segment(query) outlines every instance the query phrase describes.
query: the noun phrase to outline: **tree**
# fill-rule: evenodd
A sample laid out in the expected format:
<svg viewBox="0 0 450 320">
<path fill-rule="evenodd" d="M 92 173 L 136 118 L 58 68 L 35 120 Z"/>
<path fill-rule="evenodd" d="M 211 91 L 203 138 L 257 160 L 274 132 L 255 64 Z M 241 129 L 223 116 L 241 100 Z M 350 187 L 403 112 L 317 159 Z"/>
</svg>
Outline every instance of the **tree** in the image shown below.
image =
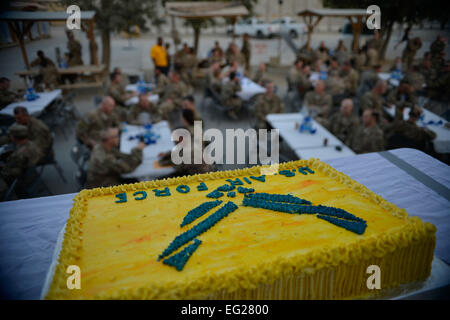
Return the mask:
<svg viewBox="0 0 450 320">
<path fill-rule="evenodd" d="M 384 59 L 385 54 L 392 32 L 394 24 L 397 23 L 401 24 L 405 23 L 411 26 L 427 21 L 436 20 L 440 22 L 442 28 L 447 23 L 449 18 L 446 9 L 446 2 L 442 0 L 433 1 L 433 2 L 421 0 L 396 0 L 398 1 L 382 0 L 376 1 L 376 3 L 372 0 L 323 0 L 324 7 L 343 8 L 358 8 L 365 9 L 370 5 L 375 4 L 379 6 L 381 11 L 381 24 L 380 35 L 383 40 L 383 45 L 380 54 L 380 58 Z"/>
<path fill-rule="evenodd" d="M 63 0 L 65 5 L 70 5 L 74 4 L 79 6 L 82 11 L 96 11 L 95 19 L 96 27 L 100 32 L 102 45 L 102 63 L 106 65 L 105 72 L 108 72 L 111 58 L 110 34 L 114 31 L 120 32 L 121 31 L 129 32 L 133 26 L 137 26 L 144 31 L 148 30 L 146 24 L 149 19 L 153 24 L 157 25 L 160 21 L 156 15 L 156 6 L 157 0 L 149 0 L 145 1 L 139 0 Z"/>
<path fill-rule="evenodd" d="M 194 51 L 197 52 L 201 31 L 201 29 L 215 24 L 214 19 L 187 19 L 185 24 L 192 27 L 194 34 Z M 258 0 L 244 0 L 239 2 L 246 7 L 251 14 L 253 6 Z M 176 0 L 174 1 L 181 2 L 185 1 L 192 2 L 206 2 L 201 0 Z M 236 2 L 232 0 L 212 0 L 211 2 L 221 1 L 222 2 Z M 162 0 L 163 6 L 167 2 L 174 0 Z"/>
</svg>

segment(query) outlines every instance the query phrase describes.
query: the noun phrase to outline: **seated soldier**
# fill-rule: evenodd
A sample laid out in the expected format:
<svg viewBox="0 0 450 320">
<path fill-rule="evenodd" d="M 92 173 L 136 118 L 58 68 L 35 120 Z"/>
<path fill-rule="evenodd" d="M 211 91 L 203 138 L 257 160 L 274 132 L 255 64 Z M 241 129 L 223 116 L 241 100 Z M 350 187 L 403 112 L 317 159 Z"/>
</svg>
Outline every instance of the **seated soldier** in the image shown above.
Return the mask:
<svg viewBox="0 0 450 320">
<path fill-rule="evenodd" d="M 359 125 L 354 134 L 351 141 L 351 149 L 357 153 L 361 153 L 378 152 L 384 150 L 384 139 L 383 132 L 378 125 L 379 117 L 379 113 L 372 109 L 365 109 L 362 116 L 362 125 Z"/>
<path fill-rule="evenodd" d="M 261 62 L 257 70 L 252 79 L 252 80 L 260 85 L 264 86 L 265 83 L 264 82 L 268 81 L 268 80 L 264 78 L 266 71 L 266 64 L 263 62 Z"/>
<path fill-rule="evenodd" d="M 20 94 L 10 90 L 9 88 L 10 86 L 10 81 L 9 79 L 5 77 L 1 77 L 0 80 L 0 110 L 12 103 L 20 100 L 23 99 L 23 94 Z"/>
<path fill-rule="evenodd" d="M 235 61 L 241 67 L 243 67 L 245 64 L 245 58 L 243 54 L 241 53 L 236 45 L 237 44 L 231 43 L 230 46 L 230 51 L 228 55 L 227 56 L 227 63 L 230 65 L 234 63 Z"/>
<path fill-rule="evenodd" d="M 328 130 L 346 145 L 350 145 L 355 131 L 359 124 L 359 120 L 357 116 L 353 114 L 353 100 L 349 98 L 342 100 L 340 108 L 340 112 L 337 112 L 332 115 L 327 122 L 327 126 Z"/>
<path fill-rule="evenodd" d="M 127 123 L 134 125 L 143 125 L 149 123 L 154 123 L 158 122 L 162 120 L 162 115 L 160 111 L 157 106 L 152 103 L 148 100 L 148 94 L 144 93 L 140 93 L 138 103 L 132 106 L 131 107 L 127 117 Z"/>
<path fill-rule="evenodd" d="M 163 115 L 163 119 L 168 120 L 172 113 L 177 111 L 181 111 L 182 107 L 182 98 L 190 93 L 188 86 L 181 80 L 179 72 L 173 70 L 169 75 L 170 82 L 164 91 L 160 99 L 160 103 L 159 107 Z"/>
<path fill-rule="evenodd" d="M 8 133 L 12 142 L 13 142 L 16 148 L 6 159 L 3 163 L 0 163 L 0 201 L 2 200 L 9 187 L 14 181 L 14 180 L 23 176 L 26 170 L 34 167 L 42 157 L 42 155 L 39 149 L 34 142 L 28 140 L 28 131 L 27 127 L 19 124 L 15 124 L 8 129 Z M 34 177 L 24 177 L 27 181 L 20 181 L 20 183 L 17 188 L 27 185 L 33 181 L 28 181 Z"/>
<path fill-rule="evenodd" d="M 320 59 L 325 62 L 328 61 L 329 57 L 329 50 L 325 45 L 323 41 L 321 41 L 318 48 L 314 53 L 315 57 L 315 59 Z"/>
<path fill-rule="evenodd" d="M 151 93 L 154 94 L 162 95 L 167 86 L 169 85 L 170 81 L 168 77 L 163 73 L 162 73 L 161 69 L 157 68 L 155 68 L 154 73 L 154 78 L 155 87 L 152 91 Z"/>
<path fill-rule="evenodd" d="M 201 153 L 203 156 L 203 148 L 204 146 L 203 141 L 196 141 L 193 139 L 194 113 L 191 109 L 183 109 L 181 116 L 181 123 L 184 125 L 173 132 L 177 134 L 176 144 L 180 144 L 186 139 L 190 139 L 191 142 L 190 147 L 190 157 L 188 161 L 184 161 L 183 156 L 185 149 L 180 149 L 178 156 L 180 157 L 181 163 L 173 160 L 171 151 L 158 153 L 158 156 L 160 165 L 164 166 L 169 165 L 174 167 L 176 171 L 171 177 L 178 176 L 182 176 L 198 174 L 210 172 L 214 169 L 212 166 L 206 163 L 202 155 L 200 163 L 196 163 L 194 156 L 195 154 L 195 148 L 201 148 Z M 177 130 L 182 129 L 188 130 L 183 134 Z"/>
<path fill-rule="evenodd" d="M 87 188 L 106 187 L 117 185 L 127 182 L 129 182 L 122 178 L 120 175 L 132 172 L 142 163 L 143 155 L 142 151 L 145 147 L 144 142 L 139 142 L 137 146 L 131 150 L 131 154 L 125 154 L 120 152 L 118 147 L 120 143 L 119 130 L 118 128 L 107 128 L 100 133 L 100 142 L 96 144 L 92 151 L 87 172 Z"/>
<path fill-rule="evenodd" d="M 386 92 L 387 86 L 386 82 L 383 80 L 378 80 L 376 84 L 371 91 L 368 92 L 363 95 L 360 101 L 360 111 L 363 111 L 367 109 L 372 109 L 378 112 L 378 114 L 382 114 L 383 110 L 383 96 Z"/>
<path fill-rule="evenodd" d="M 425 76 L 418 71 L 418 66 L 414 65 L 412 65 L 408 71 L 406 73 L 403 79 L 407 81 L 413 88 L 415 92 L 422 91 L 424 87 L 425 83 Z"/>
<path fill-rule="evenodd" d="M 394 105 L 397 107 L 413 107 L 417 102 L 417 96 L 413 87 L 408 79 L 402 79 L 398 87 L 390 91 L 387 97 L 386 102 L 387 106 L 390 107 Z"/>
<path fill-rule="evenodd" d="M 346 90 L 345 84 L 344 80 L 340 77 L 338 72 L 335 70 L 333 70 L 329 72 L 328 78 L 324 81 L 325 85 L 325 91 L 333 97 L 342 97 L 344 94 Z"/>
<path fill-rule="evenodd" d="M 258 96 L 257 100 L 254 107 L 254 111 L 255 117 L 257 121 L 257 129 L 264 129 L 269 128 L 266 119 L 266 115 L 273 113 L 283 113 L 283 105 L 279 97 L 275 94 L 274 89 L 274 84 L 271 82 L 267 82 L 265 88 L 266 86 L 266 92 L 262 95 Z"/>
<path fill-rule="evenodd" d="M 339 40 L 338 44 L 334 52 L 334 56 L 337 60 L 339 65 L 342 65 L 344 62 L 349 60 L 350 58 L 350 56 L 344 44 L 343 40 Z"/>
<path fill-rule="evenodd" d="M 35 143 L 43 157 L 49 156 L 54 150 L 51 150 L 52 142 L 52 138 L 51 133 L 47 125 L 40 120 L 30 116 L 26 108 L 21 106 L 14 107 L 14 115 L 16 124 L 13 125 L 19 124 L 25 126 L 27 129 L 27 139 Z M 0 137 L 0 145 L 6 144 L 12 142 L 9 135 L 4 136 Z M 42 158 L 37 160 L 43 160 Z"/>
<path fill-rule="evenodd" d="M 136 95 L 132 93 L 126 93 L 125 88 L 122 83 L 122 78 L 120 73 L 112 73 L 110 78 L 111 82 L 107 90 L 107 95 L 113 98 L 114 99 L 116 104 L 120 106 L 125 107 L 126 105 L 126 101 L 132 97 Z"/>
<path fill-rule="evenodd" d="M 328 73 L 331 73 L 332 71 L 339 72 L 339 65 L 338 61 L 336 57 L 332 57 L 329 61 Z"/>
<path fill-rule="evenodd" d="M 194 96 L 190 95 L 188 95 L 184 97 L 182 102 L 183 110 L 186 109 L 188 109 L 192 111 L 194 116 L 194 120 L 197 121 L 202 121 L 202 117 L 201 116 L 197 110 L 195 103 L 195 101 Z"/>
<path fill-rule="evenodd" d="M 425 150 L 429 143 L 436 138 L 436 133 L 427 128 L 418 126 L 417 123 L 422 113 L 421 107 L 415 106 L 410 110 L 408 120 L 405 121 L 403 118 L 404 108 L 396 108 L 396 114 L 394 122 L 392 126 L 392 135 L 399 135 L 400 137 L 408 139 L 410 142 L 414 143 L 416 147 L 420 149 Z M 401 146 L 391 146 L 394 147 L 403 147 Z"/>
<path fill-rule="evenodd" d="M 345 87 L 345 91 L 348 95 L 355 96 L 357 91 L 358 86 L 359 76 L 358 72 L 354 69 L 352 67 L 350 62 L 348 61 L 344 61 L 341 67 L 339 75 L 343 80 Z"/>
<path fill-rule="evenodd" d="M 225 83 L 222 89 L 222 98 L 226 107 L 228 111 L 227 113 L 229 117 L 235 120 L 238 120 L 237 114 L 243 106 L 243 102 L 241 98 L 236 94 L 242 90 L 240 80 L 235 72 L 231 72 L 229 76 L 229 81 Z"/>
<path fill-rule="evenodd" d="M 314 117 L 327 118 L 331 110 L 332 104 L 332 99 L 331 95 L 325 92 L 325 85 L 323 81 L 319 80 L 316 84 L 314 90 L 306 93 L 304 101 L 304 105 L 307 109 L 310 114 Z"/>
<path fill-rule="evenodd" d="M 77 126 L 76 133 L 77 139 L 81 142 L 87 146 L 92 149 L 100 140 L 100 133 L 104 130 L 111 127 L 116 128 L 120 128 L 120 120 L 114 111 L 115 107 L 114 99 L 108 96 L 104 97 L 100 106 L 97 110 L 91 111 L 85 118 L 80 120 Z"/>
<path fill-rule="evenodd" d="M 371 90 L 376 84 L 380 78 L 379 79 L 379 74 L 381 71 L 381 65 L 377 64 L 370 69 L 363 72 L 361 74 L 360 82 L 358 90 L 358 95 L 362 95 Z"/>
<path fill-rule="evenodd" d="M 222 83 L 222 76 L 219 63 L 216 62 L 211 65 L 208 71 L 206 79 L 206 88 L 210 90 L 213 90 L 216 94 L 220 94 L 221 93 Z"/>
<path fill-rule="evenodd" d="M 213 48 L 212 54 L 208 59 L 208 61 L 210 66 L 214 64 L 215 63 L 219 63 L 219 65 L 225 64 L 224 63 L 224 55 L 222 50 L 222 52 L 217 48 Z"/>
<path fill-rule="evenodd" d="M 39 50 L 37 53 L 37 58 L 30 63 L 31 67 L 39 66 L 39 74 L 41 81 L 42 85 L 46 88 L 53 89 L 57 87 L 60 81 L 58 73 L 55 65 L 53 61 L 47 57 L 45 55 L 43 51 Z"/>
</svg>

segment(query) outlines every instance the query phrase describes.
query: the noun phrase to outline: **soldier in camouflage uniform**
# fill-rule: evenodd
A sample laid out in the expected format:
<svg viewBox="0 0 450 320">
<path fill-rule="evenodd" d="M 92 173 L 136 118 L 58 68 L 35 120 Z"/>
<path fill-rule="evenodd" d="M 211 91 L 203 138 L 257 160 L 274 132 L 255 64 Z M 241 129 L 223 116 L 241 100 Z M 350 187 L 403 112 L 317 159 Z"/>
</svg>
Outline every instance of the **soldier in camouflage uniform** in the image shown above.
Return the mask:
<svg viewBox="0 0 450 320">
<path fill-rule="evenodd" d="M 82 54 L 82 47 L 80 43 L 80 42 L 75 39 L 73 34 L 71 30 L 67 32 L 68 41 L 67 48 L 69 52 L 69 57 L 68 66 L 70 67 L 78 65 L 83 65 Z"/>
<path fill-rule="evenodd" d="M 26 108 L 19 106 L 14 109 L 14 114 L 16 123 L 13 126 L 18 124 L 27 127 L 27 139 L 35 143 L 43 157 L 47 156 L 51 152 L 52 140 L 51 132 L 47 126 L 40 120 L 30 116 Z M 9 144 L 11 141 L 10 135 L 6 135 L 1 137 L 0 138 L 0 145 Z"/>
<path fill-rule="evenodd" d="M 43 51 L 39 50 L 37 53 L 38 57 L 29 64 L 33 67 L 39 66 L 40 69 L 39 74 L 46 88 L 53 89 L 57 87 L 59 83 L 59 76 L 55 65 L 53 61 L 44 55 Z"/>
<path fill-rule="evenodd" d="M 342 100 L 341 104 L 340 111 L 335 113 L 328 119 L 327 123 L 327 127 L 329 131 L 345 144 L 350 145 L 352 141 L 355 132 L 359 124 L 359 120 L 357 116 L 353 114 L 353 103 L 352 99 L 347 98 L 347 99 Z"/>
<path fill-rule="evenodd" d="M 172 71 L 169 76 L 170 83 L 164 91 L 160 100 L 161 102 L 159 107 L 165 120 L 169 120 L 170 115 L 174 112 L 178 110 L 179 112 L 182 108 L 182 98 L 190 93 L 188 86 L 180 79 L 180 75 L 177 71 Z"/>
<path fill-rule="evenodd" d="M 266 115 L 273 113 L 283 113 L 283 105 L 279 97 L 275 94 L 274 89 L 274 85 L 272 82 L 268 82 L 265 87 L 266 87 L 266 92 L 262 95 L 258 96 L 257 100 L 254 107 L 254 111 L 255 117 L 257 121 L 257 129 L 267 129 L 268 127 L 266 119 Z"/>
<path fill-rule="evenodd" d="M 417 104 L 417 96 L 413 87 L 407 79 L 402 79 L 398 88 L 393 89 L 388 95 L 386 101 L 388 106 L 394 105 L 401 108 L 408 107 L 412 107 Z"/>
<path fill-rule="evenodd" d="M 398 113 L 397 119 L 401 119 L 397 123 L 395 130 L 397 134 L 398 133 L 422 146 L 436 138 L 436 133 L 432 131 L 427 128 L 417 126 L 416 122 L 418 121 L 421 115 L 422 111 L 418 106 L 414 106 L 409 113 L 409 119 L 405 121 L 403 119 L 403 108 L 396 109 L 396 113 Z"/>
<path fill-rule="evenodd" d="M 378 127 L 379 114 L 375 111 L 371 109 L 366 109 L 363 114 L 362 119 L 362 124 L 356 130 L 353 136 L 351 145 L 351 149 L 357 153 L 361 153 L 378 152 L 384 150 L 384 140 L 383 131 Z"/>
<path fill-rule="evenodd" d="M 342 64 L 341 69 L 339 74 L 343 81 L 345 88 L 345 92 L 351 96 L 355 96 L 358 88 L 359 74 L 356 70 L 352 68 L 350 62 L 346 61 Z"/>
<path fill-rule="evenodd" d="M 338 96 L 342 96 L 345 92 L 346 89 L 345 84 L 343 80 L 339 75 L 339 73 L 335 70 L 331 71 L 330 70 L 328 77 L 325 81 L 325 91 L 333 97 Z"/>
<path fill-rule="evenodd" d="M 425 84 L 425 76 L 418 71 L 418 66 L 413 65 L 405 75 L 403 79 L 404 79 L 410 83 L 413 88 L 416 92 L 422 90 Z"/>
<path fill-rule="evenodd" d="M 231 72 L 229 76 L 229 81 L 223 86 L 221 95 L 224 102 L 225 106 L 228 110 L 228 116 L 233 119 L 237 121 L 237 114 L 243 106 L 243 102 L 241 98 L 236 94 L 242 90 L 240 80 L 237 76 L 235 72 Z"/>
<path fill-rule="evenodd" d="M 26 126 L 17 124 L 10 127 L 8 131 L 11 140 L 15 144 L 16 148 L 7 158 L 4 163 L 0 164 L 0 199 L 1 201 L 8 188 L 8 186 L 12 184 L 15 179 L 22 177 L 26 170 L 34 167 L 42 157 L 42 155 L 39 149 L 34 142 L 28 140 L 27 136 L 28 134 L 28 130 Z M 34 177 L 26 177 L 27 179 L 22 179 L 16 187 L 16 190 L 31 183 Z"/>
<path fill-rule="evenodd" d="M 411 67 L 414 61 L 414 58 L 416 54 L 417 50 L 418 50 L 422 47 L 422 43 L 421 38 L 418 37 L 408 40 L 407 44 L 404 50 L 402 55 L 402 59 L 404 62 L 406 66 L 407 70 Z"/>
<path fill-rule="evenodd" d="M 444 62 L 445 51 L 446 41 L 441 35 L 438 35 L 435 41 L 434 40 L 430 47 L 430 52 L 431 56 L 430 58 L 432 66 L 435 69 L 439 69 L 442 65 Z"/>
<path fill-rule="evenodd" d="M 92 152 L 87 173 L 87 188 L 106 187 L 117 185 L 124 183 L 124 179 L 122 179 L 120 175 L 132 172 L 142 163 L 143 155 L 142 151 L 145 147 L 144 142 L 139 142 L 138 146 L 132 149 L 131 154 L 125 154 L 120 152 L 118 147 L 120 143 L 119 130 L 116 128 L 109 128 L 102 131 L 100 143 L 95 146 Z"/>
<path fill-rule="evenodd" d="M 152 103 L 148 100 L 148 96 L 145 92 L 139 95 L 138 104 L 132 105 L 129 112 L 128 111 L 127 122 L 128 124 L 137 125 L 143 125 L 147 123 L 154 123 L 158 122 L 162 120 L 162 115 L 160 111 L 157 106 Z"/>
<path fill-rule="evenodd" d="M 217 62 L 211 65 L 208 71 L 206 79 L 206 86 L 209 90 L 213 90 L 215 93 L 219 94 L 221 93 L 222 85 L 222 76 L 219 63 Z"/>
<path fill-rule="evenodd" d="M 367 109 L 371 109 L 378 112 L 378 114 L 382 114 L 383 110 L 383 96 L 386 92 L 387 86 L 386 82 L 382 80 L 378 80 L 373 89 L 363 95 L 360 101 L 360 110 L 363 111 Z"/>
<path fill-rule="evenodd" d="M 323 81 L 319 79 L 315 86 L 314 91 L 310 91 L 305 94 L 304 104 L 307 108 L 310 113 L 315 117 L 317 116 L 321 118 L 327 119 L 332 107 L 332 99 L 331 95 L 325 92 L 325 85 Z"/>
<path fill-rule="evenodd" d="M 84 118 L 80 120 L 77 126 L 76 133 L 77 138 L 83 143 L 92 149 L 100 140 L 100 133 L 105 129 L 113 127 L 118 128 L 120 127 L 121 122 L 117 115 L 114 113 L 115 105 L 114 99 L 108 96 L 103 98 L 100 108 L 91 112 Z"/>
<path fill-rule="evenodd" d="M 227 61 L 228 65 L 231 65 L 236 62 L 240 67 L 245 66 L 246 61 L 244 55 L 241 53 L 236 45 L 237 44 L 231 43 L 230 46 L 230 51 L 227 56 Z"/>
<path fill-rule="evenodd" d="M 126 92 L 125 88 L 122 83 L 122 78 L 120 73 L 112 73 L 110 78 L 111 82 L 107 90 L 106 94 L 113 98 L 115 100 L 116 104 L 121 106 L 124 107 L 126 106 L 126 101 L 135 95 Z"/>
<path fill-rule="evenodd" d="M 7 78 L 4 77 L 0 78 L 0 110 L 4 108 L 8 105 L 19 100 L 20 99 L 24 97 L 18 93 L 9 90 L 10 84 L 10 80 Z"/>
<path fill-rule="evenodd" d="M 249 36 L 248 34 L 244 34 L 243 39 L 243 44 L 241 50 L 242 55 L 244 56 L 245 62 L 245 69 L 248 73 L 250 71 L 250 67 L 251 51 L 251 45 L 249 40 Z"/>
<path fill-rule="evenodd" d="M 155 94 L 162 95 L 167 86 L 170 84 L 170 80 L 169 79 L 159 68 L 155 68 L 154 72 L 155 74 L 155 87 L 152 91 L 152 94 Z"/>
<path fill-rule="evenodd" d="M 268 81 L 264 76 L 265 76 L 266 70 L 266 64 L 263 62 L 262 61 L 259 65 L 259 66 L 252 79 L 254 82 L 259 84 L 260 85 L 264 85 L 264 83 Z"/>
<path fill-rule="evenodd" d="M 375 31 L 374 36 L 371 40 L 367 42 L 367 53 L 366 51 L 367 59 L 367 65 L 369 66 L 373 66 L 377 64 L 378 64 L 378 62 L 380 50 L 382 46 L 382 41 L 378 32 L 379 31 Z"/>
</svg>

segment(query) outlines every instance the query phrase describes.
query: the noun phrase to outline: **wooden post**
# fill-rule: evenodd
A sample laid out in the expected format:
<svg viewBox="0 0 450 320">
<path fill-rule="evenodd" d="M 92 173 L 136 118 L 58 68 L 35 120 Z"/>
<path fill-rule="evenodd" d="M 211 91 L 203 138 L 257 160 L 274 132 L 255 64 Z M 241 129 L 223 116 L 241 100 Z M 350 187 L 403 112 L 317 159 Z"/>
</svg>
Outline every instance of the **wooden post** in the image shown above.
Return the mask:
<svg viewBox="0 0 450 320">
<path fill-rule="evenodd" d="M 349 20 L 352 26 L 353 33 L 353 37 L 352 50 L 355 52 L 357 52 L 359 47 L 359 38 L 362 28 L 362 16 L 360 16 L 356 17 L 356 22 L 354 22 L 351 16 L 348 16 Z"/>
<path fill-rule="evenodd" d="M 95 40 L 94 31 L 94 19 L 93 19 L 89 21 L 89 25 L 87 33 L 90 43 L 90 49 L 91 63 L 95 65 L 99 65 L 97 50 L 98 52 L 98 48 L 97 44 Z"/>
<path fill-rule="evenodd" d="M 232 20 L 232 42 L 234 42 L 235 38 L 235 26 L 237 18 L 236 16 L 235 16 L 231 18 Z"/>
<path fill-rule="evenodd" d="M 30 69 L 30 66 L 25 48 L 24 37 L 24 36 L 27 32 L 26 24 L 27 23 L 23 22 L 23 32 L 20 31 L 20 29 L 19 25 L 17 21 L 11 22 L 8 21 L 8 25 L 10 26 L 10 30 L 12 30 L 19 44 L 22 54 L 25 65 L 28 70 Z M 30 28 L 32 23 L 29 23 Z"/>
</svg>

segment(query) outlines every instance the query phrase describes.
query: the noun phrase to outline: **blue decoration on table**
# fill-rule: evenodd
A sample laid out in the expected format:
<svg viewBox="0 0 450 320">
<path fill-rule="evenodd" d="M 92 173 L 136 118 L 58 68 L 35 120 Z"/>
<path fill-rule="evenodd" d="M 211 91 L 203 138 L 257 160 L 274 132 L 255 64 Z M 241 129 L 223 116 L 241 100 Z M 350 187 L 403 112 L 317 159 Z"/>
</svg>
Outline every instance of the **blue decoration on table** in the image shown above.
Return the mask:
<svg viewBox="0 0 450 320">
<path fill-rule="evenodd" d="M 40 96 L 36 93 L 33 87 L 29 87 L 26 92 L 25 97 L 27 101 L 33 101 L 39 99 Z"/>
<path fill-rule="evenodd" d="M 279 174 L 283 175 L 287 177 L 291 177 L 295 176 L 295 173 L 291 172 L 293 171 L 287 170 L 282 170 L 278 172 L 280 173 Z"/>
<path fill-rule="evenodd" d="M 188 224 L 189 224 L 197 219 L 202 216 L 213 208 L 221 204 L 222 202 L 221 200 L 218 200 L 214 201 L 204 202 L 195 208 L 189 211 L 185 217 L 180 225 L 180 227 L 182 227 Z"/>
<path fill-rule="evenodd" d="M 205 196 L 211 198 L 216 198 L 216 199 L 221 197 L 225 194 L 217 190 L 216 190 L 212 192 L 211 192 Z"/>
<path fill-rule="evenodd" d="M 250 193 L 255 191 L 254 188 L 248 188 L 242 187 L 238 187 L 237 190 L 240 193 Z"/>
<path fill-rule="evenodd" d="M 258 177 L 254 176 L 250 176 L 251 179 L 256 180 L 261 182 L 265 182 L 265 175 L 262 175 Z"/>
<path fill-rule="evenodd" d="M 221 186 L 216 189 L 217 191 L 226 192 L 231 191 L 235 189 L 235 186 L 234 185 L 230 185 L 226 184 Z"/>
<path fill-rule="evenodd" d="M 143 141 L 146 145 L 156 144 L 158 139 L 160 139 L 160 135 L 157 135 L 152 129 L 152 124 L 147 124 L 143 126 L 143 127 L 145 131 L 143 133 L 127 137 L 129 141 L 135 140 L 135 139 Z"/>
<path fill-rule="evenodd" d="M 208 188 L 204 182 L 202 182 L 197 186 L 197 190 L 200 191 L 204 191 L 208 190 Z"/>
<path fill-rule="evenodd" d="M 115 196 L 118 200 L 115 201 L 115 203 L 123 203 L 127 202 L 127 194 L 125 193 L 119 193 L 121 194 L 116 194 Z"/>
<path fill-rule="evenodd" d="M 248 184 L 252 184 L 252 182 L 246 177 L 244 177 L 243 180 Z"/>
<path fill-rule="evenodd" d="M 178 253 L 164 260 L 163 261 L 164 264 L 175 267 L 178 271 L 182 271 L 186 263 L 202 242 L 198 239 L 194 239 L 194 242 L 188 246 Z"/>
<path fill-rule="evenodd" d="M 235 186 L 244 185 L 244 183 L 238 178 L 234 179 L 236 180 L 228 179 L 225 180 Z"/>
<path fill-rule="evenodd" d="M 170 191 L 168 187 L 167 187 L 162 190 L 154 189 L 152 190 L 155 192 L 155 196 L 160 197 L 165 196 L 169 196 L 171 195 Z"/>
<path fill-rule="evenodd" d="M 191 192 L 190 191 L 190 190 L 189 186 L 185 185 L 179 185 L 181 186 L 177 186 L 176 190 L 180 193 L 184 193 L 183 194 Z"/>
<path fill-rule="evenodd" d="M 179 235 L 175 238 L 163 252 L 159 255 L 158 260 L 159 260 L 169 255 L 173 252 L 198 236 L 208 230 L 218 222 L 227 216 L 238 208 L 238 206 L 232 202 L 227 202 L 224 206 L 220 208 L 215 212 L 199 223 L 190 229 Z"/>
<path fill-rule="evenodd" d="M 228 192 L 227 195 L 227 197 L 232 197 L 232 198 L 236 197 L 236 194 L 233 190 L 232 192 Z"/>
<path fill-rule="evenodd" d="M 133 195 L 135 198 L 135 200 L 142 200 L 146 199 L 147 195 L 148 194 L 144 191 L 135 191 L 137 192 L 133 193 Z M 142 196 L 139 197 L 135 197 L 139 195 L 140 195 Z"/>
<path fill-rule="evenodd" d="M 300 133 L 307 132 L 311 134 L 315 134 L 317 130 L 313 128 L 312 123 L 313 125 L 312 118 L 312 117 L 308 115 L 305 115 L 303 118 L 302 122 L 299 127 L 299 131 Z"/>
</svg>

